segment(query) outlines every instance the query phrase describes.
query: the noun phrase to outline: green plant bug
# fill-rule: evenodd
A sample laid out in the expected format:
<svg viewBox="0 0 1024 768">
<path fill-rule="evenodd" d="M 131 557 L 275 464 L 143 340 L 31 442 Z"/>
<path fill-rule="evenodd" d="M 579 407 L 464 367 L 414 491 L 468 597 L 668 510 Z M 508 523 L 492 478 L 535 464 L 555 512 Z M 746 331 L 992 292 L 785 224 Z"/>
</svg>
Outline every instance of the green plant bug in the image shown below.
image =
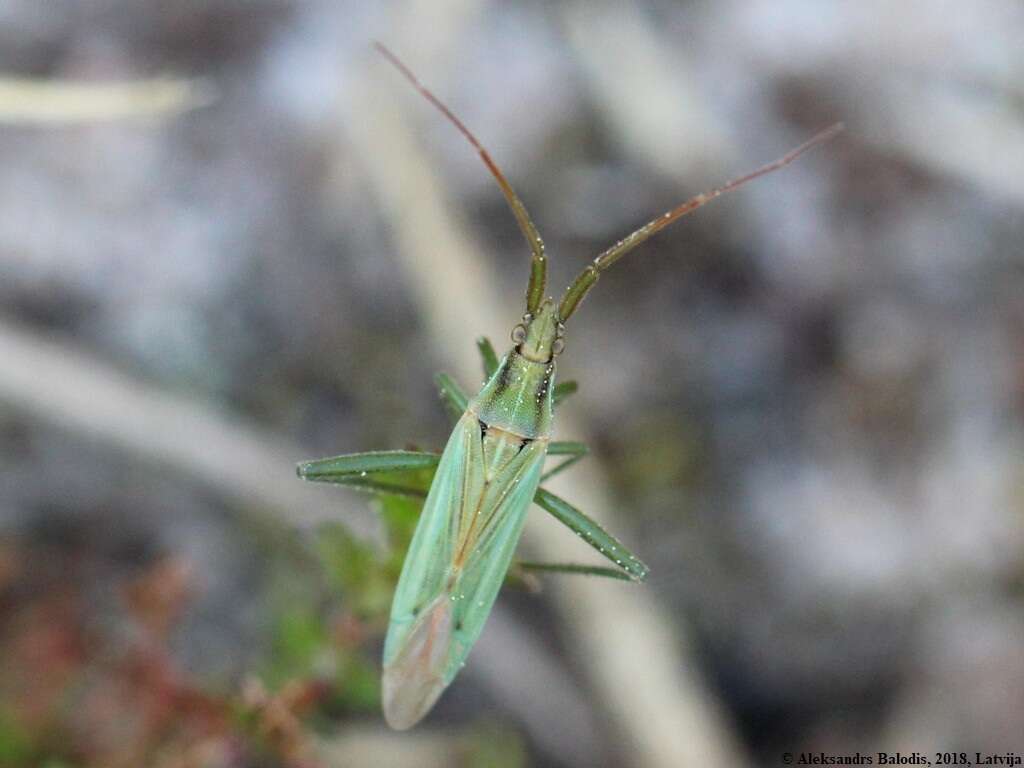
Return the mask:
<svg viewBox="0 0 1024 768">
<path fill-rule="evenodd" d="M 792 162 L 805 151 L 833 137 L 843 126 L 835 124 L 777 160 L 713 190 L 697 195 L 649 222 L 599 255 L 579 273 L 558 301 L 545 296 L 547 263 L 543 241 L 518 196 L 483 146 L 463 124 L 391 51 L 377 42 L 376 49 L 468 139 L 498 183 L 532 252 L 525 313 L 512 331 L 513 348 L 499 361 L 489 340 L 478 341 L 487 379 L 479 393 L 471 399 L 445 374 L 437 376 L 442 398 L 458 419 L 443 452 L 385 451 L 346 455 L 298 464 L 298 475 L 306 480 L 338 483 L 373 493 L 423 495 L 422 489 L 401 483 L 402 473 L 434 472 L 394 595 L 383 655 L 382 705 L 386 722 L 397 731 L 411 728 L 424 717 L 457 674 L 479 636 L 511 564 L 528 508 L 534 503 L 548 511 L 614 564 L 614 568 L 566 564 L 520 564 L 535 570 L 577 573 L 644 581 L 649 568 L 591 518 L 539 485 L 588 453 L 583 443 L 551 441 L 555 406 L 577 388 L 574 382 L 555 384 L 556 360 L 564 348 L 565 325 L 604 271 L 651 236 L 720 195 Z M 544 466 L 548 456 L 567 457 L 545 473 Z"/>
</svg>

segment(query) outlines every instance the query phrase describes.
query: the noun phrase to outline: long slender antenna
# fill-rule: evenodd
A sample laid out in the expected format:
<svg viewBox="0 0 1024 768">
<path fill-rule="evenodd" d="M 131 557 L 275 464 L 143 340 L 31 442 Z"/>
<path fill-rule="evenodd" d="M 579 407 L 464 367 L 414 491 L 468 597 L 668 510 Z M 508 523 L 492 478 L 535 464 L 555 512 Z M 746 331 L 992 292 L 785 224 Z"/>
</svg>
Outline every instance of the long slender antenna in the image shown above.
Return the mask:
<svg viewBox="0 0 1024 768">
<path fill-rule="evenodd" d="M 487 151 L 454 113 L 418 80 L 412 72 L 396 55 L 380 42 L 374 42 L 375 47 L 412 85 L 423 96 L 450 121 L 478 152 L 482 160 L 496 179 L 505 197 L 532 252 L 531 272 L 527 293 L 527 310 L 530 314 L 535 312 L 543 299 L 546 288 L 546 265 L 545 246 L 525 207 L 497 165 L 492 159 Z"/>
<path fill-rule="evenodd" d="M 659 231 L 718 197 L 762 176 L 788 165 L 807 150 L 832 138 L 843 130 L 843 123 L 836 123 L 818 134 L 780 158 L 749 173 L 712 190 L 695 196 L 644 225 L 603 252 L 575 278 L 561 299 L 559 307 L 559 318 L 564 322 L 573 314 L 602 272 Z"/>
</svg>

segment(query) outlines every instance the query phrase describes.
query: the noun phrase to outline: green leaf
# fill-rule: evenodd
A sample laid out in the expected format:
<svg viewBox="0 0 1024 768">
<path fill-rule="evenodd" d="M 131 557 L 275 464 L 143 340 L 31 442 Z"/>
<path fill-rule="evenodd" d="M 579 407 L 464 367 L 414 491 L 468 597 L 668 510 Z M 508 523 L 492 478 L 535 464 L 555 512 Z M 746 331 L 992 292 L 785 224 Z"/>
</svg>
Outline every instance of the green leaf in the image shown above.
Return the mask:
<svg viewBox="0 0 1024 768">
<path fill-rule="evenodd" d="M 12 714 L 0 709 L 0 765 L 6 766 L 28 765 L 33 753 L 32 741 L 27 733 L 19 724 Z"/>
<path fill-rule="evenodd" d="M 370 661 L 360 654 L 351 654 L 339 665 L 337 690 L 332 704 L 340 707 L 347 711 L 364 712 L 378 712 L 380 705 L 380 672 L 376 663 Z"/>
<path fill-rule="evenodd" d="M 389 566 L 396 582 L 405 556 L 423 508 L 423 499 L 391 495 L 380 495 L 376 500 L 375 506 L 384 523 L 390 550 Z"/>
<path fill-rule="evenodd" d="M 315 546 L 331 587 L 344 594 L 349 612 L 360 617 L 374 618 L 386 615 L 395 583 L 395 577 L 374 547 L 352 536 L 341 523 L 330 523 L 319 527 L 316 532 Z"/>
<path fill-rule="evenodd" d="M 293 678 L 307 676 L 312 672 L 316 658 L 325 646 L 328 638 L 321 617 L 311 609 L 303 607 L 287 611 L 278 616 L 275 623 L 272 644 L 272 654 L 267 675 L 269 685 L 274 688 Z"/>
</svg>

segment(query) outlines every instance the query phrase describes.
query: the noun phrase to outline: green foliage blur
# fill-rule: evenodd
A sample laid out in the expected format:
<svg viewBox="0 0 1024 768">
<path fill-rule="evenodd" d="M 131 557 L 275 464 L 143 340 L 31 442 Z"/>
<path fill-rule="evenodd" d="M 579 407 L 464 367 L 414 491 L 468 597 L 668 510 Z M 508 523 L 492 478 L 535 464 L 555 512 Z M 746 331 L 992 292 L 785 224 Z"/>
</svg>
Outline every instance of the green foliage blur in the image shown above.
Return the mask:
<svg viewBox="0 0 1024 768">
<path fill-rule="evenodd" d="M 55 562 L 63 553 L 35 550 L 25 542 L 6 541 L 0 550 L 0 603 L 5 607 L 0 623 L 0 767 L 9 768 L 133 768 L 141 765 L 180 768 L 255 766 L 271 768 L 312 768 L 322 765 L 322 745 L 339 739 L 338 724 L 361 719 L 379 728 L 380 686 L 379 649 L 393 590 L 422 505 L 422 498 L 374 493 L 369 501 L 380 514 L 388 544 L 385 552 L 353 536 L 341 521 L 324 524 L 287 557 L 269 564 L 270 623 L 266 653 L 241 680 L 218 685 L 194 677 L 174 656 L 173 641 L 178 622 L 189 603 L 194 586 L 188 563 L 172 558 L 158 559 L 124 583 L 116 584 L 117 602 L 99 623 L 89 616 L 89 595 L 81 577 L 90 564 L 64 562 L 44 578 L 26 564 L 33 556 Z M 517 768 L 527 759 L 520 735 L 483 721 L 457 735 L 450 745 L 460 765 Z M 407 487 L 429 487 L 432 471 L 396 476 Z M 308 558 L 297 569 L 296 558 Z"/>
</svg>

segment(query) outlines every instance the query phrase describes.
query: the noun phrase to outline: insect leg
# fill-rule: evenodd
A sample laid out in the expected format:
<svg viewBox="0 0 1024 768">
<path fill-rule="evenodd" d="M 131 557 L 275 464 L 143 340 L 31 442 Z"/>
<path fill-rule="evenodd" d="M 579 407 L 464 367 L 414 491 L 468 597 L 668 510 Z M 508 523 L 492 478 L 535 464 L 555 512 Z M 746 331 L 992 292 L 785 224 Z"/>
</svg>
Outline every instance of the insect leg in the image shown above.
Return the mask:
<svg viewBox="0 0 1024 768">
<path fill-rule="evenodd" d="M 467 407 L 469 399 L 465 392 L 459 386 L 447 373 L 441 372 L 434 377 L 442 400 L 449 412 L 456 422 L 463 415 Z"/>
<path fill-rule="evenodd" d="M 534 498 L 535 502 L 582 538 L 602 555 L 621 569 L 634 581 L 643 581 L 649 573 L 650 568 L 596 522 L 564 500 L 542 488 L 538 488 Z"/>
<path fill-rule="evenodd" d="M 631 582 L 633 578 L 622 569 L 571 563 L 546 563 L 527 561 L 517 561 L 513 566 L 524 571 L 536 573 L 554 573 L 596 576 Z"/>
<path fill-rule="evenodd" d="M 569 456 L 570 458 L 562 462 L 542 475 L 541 482 L 563 471 L 573 464 L 580 460 L 589 453 L 589 449 L 584 443 L 568 441 L 554 441 L 549 444 L 548 449 L 548 456 Z"/>
<path fill-rule="evenodd" d="M 578 391 L 578 383 L 574 380 L 569 380 L 555 384 L 553 392 L 553 402 L 555 407 L 568 397 Z"/>
<path fill-rule="evenodd" d="M 372 493 L 389 493 L 420 498 L 425 497 L 430 478 L 423 477 L 423 472 L 432 475 L 440 458 L 438 454 L 425 452 L 396 450 L 350 454 L 298 463 L 296 472 L 300 478 L 311 481 L 338 484 Z"/>
<path fill-rule="evenodd" d="M 482 359 L 484 374 L 485 379 L 489 379 L 497 369 L 499 365 L 499 360 L 493 346 L 487 337 L 482 336 L 477 339 L 476 343 Z"/>
</svg>

